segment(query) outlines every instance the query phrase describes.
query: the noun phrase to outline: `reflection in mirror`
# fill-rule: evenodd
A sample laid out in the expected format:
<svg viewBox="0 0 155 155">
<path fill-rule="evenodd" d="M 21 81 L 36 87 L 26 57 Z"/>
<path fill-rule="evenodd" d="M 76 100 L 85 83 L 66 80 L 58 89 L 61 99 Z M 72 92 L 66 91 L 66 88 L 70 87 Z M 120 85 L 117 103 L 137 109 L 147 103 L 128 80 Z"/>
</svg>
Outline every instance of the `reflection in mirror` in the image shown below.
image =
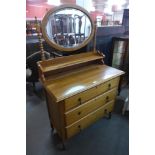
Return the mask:
<svg viewBox="0 0 155 155">
<path fill-rule="evenodd" d="M 57 44 L 65 48 L 73 48 L 78 46 L 82 43 L 88 39 L 91 34 L 92 29 L 92 25 L 90 20 L 88 16 L 80 10 L 72 8 L 65 8 L 65 9 L 55 12 L 49 16 L 47 21 L 46 28 L 46 32 L 49 39 L 50 40 L 55 44 Z"/>
</svg>

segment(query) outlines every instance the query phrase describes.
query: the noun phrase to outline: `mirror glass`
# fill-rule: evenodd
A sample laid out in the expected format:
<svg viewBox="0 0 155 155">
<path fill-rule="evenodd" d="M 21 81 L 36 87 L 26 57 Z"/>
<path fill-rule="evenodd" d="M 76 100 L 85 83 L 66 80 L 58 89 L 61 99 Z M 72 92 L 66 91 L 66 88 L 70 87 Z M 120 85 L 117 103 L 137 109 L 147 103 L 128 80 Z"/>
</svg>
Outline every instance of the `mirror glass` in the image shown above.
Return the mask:
<svg viewBox="0 0 155 155">
<path fill-rule="evenodd" d="M 48 41 L 53 42 L 51 43 L 62 47 L 67 50 L 68 49 L 73 48 L 71 49 L 75 48 L 77 49 L 80 45 L 86 43 L 89 38 L 92 34 L 93 25 L 92 24 L 90 17 L 84 12 L 76 8 L 73 8 L 68 7 L 61 9 L 59 9 L 49 14 L 48 14 L 46 22 L 44 26 L 45 28 L 44 30 Z"/>
</svg>

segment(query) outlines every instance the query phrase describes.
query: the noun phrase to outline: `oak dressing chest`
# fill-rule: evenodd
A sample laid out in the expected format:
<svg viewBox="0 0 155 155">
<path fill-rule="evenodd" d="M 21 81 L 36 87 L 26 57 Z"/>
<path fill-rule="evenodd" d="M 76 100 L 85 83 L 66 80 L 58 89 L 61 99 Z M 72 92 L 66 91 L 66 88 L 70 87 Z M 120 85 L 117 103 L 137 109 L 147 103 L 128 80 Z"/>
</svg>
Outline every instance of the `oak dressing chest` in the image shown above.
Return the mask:
<svg viewBox="0 0 155 155">
<path fill-rule="evenodd" d="M 42 22 L 42 30 L 43 36 L 48 43 L 53 47 L 62 51 L 70 52 L 78 49 L 82 47 L 87 44 L 94 36 L 94 49 L 88 52 L 55 58 L 38 62 L 38 66 L 40 78 L 41 83 L 42 83 L 45 90 L 47 106 L 48 110 L 51 127 L 55 129 L 61 138 L 63 142 L 68 139 L 77 134 L 104 116 L 108 116 L 111 117 L 111 113 L 115 104 L 115 100 L 119 83 L 120 77 L 124 72 L 114 68 L 108 66 L 103 63 L 104 55 L 95 49 L 95 30 L 93 22 L 90 17 L 88 12 L 82 8 L 78 6 L 68 5 L 63 5 L 53 10 L 49 10 L 45 16 Z M 72 40 L 66 39 L 67 37 L 72 35 Z"/>
</svg>

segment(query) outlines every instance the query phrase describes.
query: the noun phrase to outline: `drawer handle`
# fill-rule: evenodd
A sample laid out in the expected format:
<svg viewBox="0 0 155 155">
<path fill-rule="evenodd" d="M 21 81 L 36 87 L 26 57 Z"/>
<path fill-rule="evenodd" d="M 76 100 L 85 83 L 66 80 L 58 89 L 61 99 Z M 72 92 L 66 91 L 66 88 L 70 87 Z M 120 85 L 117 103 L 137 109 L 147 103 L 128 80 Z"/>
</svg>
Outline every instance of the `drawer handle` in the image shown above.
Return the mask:
<svg viewBox="0 0 155 155">
<path fill-rule="evenodd" d="M 81 98 L 78 99 L 80 105 L 81 104 L 82 104 Z"/>
<path fill-rule="evenodd" d="M 81 130 L 81 125 L 78 125 L 78 127 L 80 130 L 81 132 L 82 128 Z"/>
<path fill-rule="evenodd" d="M 106 102 L 109 102 L 109 96 L 106 97 Z"/>
<path fill-rule="evenodd" d="M 82 112 L 78 112 L 78 115 L 82 114 L 80 113 Z"/>
<path fill-rule="evenodd" d="M 109 90 L 111 87 L 111 83 L 109 83 L 108 86 Z"/>
</svg>

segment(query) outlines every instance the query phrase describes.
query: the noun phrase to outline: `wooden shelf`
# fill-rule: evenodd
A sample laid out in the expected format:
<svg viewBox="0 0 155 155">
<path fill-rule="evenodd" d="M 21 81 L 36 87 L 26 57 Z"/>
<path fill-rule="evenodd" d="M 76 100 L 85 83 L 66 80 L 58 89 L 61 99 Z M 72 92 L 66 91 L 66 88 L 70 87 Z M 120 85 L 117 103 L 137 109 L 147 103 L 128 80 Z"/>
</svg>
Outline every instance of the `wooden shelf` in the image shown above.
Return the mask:
<svg viewBox="0 0 155 155">
<path fill-rule="evenodd" d="M 104 57 L 101 55 L 97 53 L 91 52 L 86 52 L 88 53 L 79 54 L 63 57 L 61 57 L 40 62 L 41 69 L 43 73 L 45 73 L 53 71 L 58 69 L 62 69 L 70 66 L 75 66 L 75 65 L 84 63 L 97 60 L 102 60 Z"/>
</svg>

